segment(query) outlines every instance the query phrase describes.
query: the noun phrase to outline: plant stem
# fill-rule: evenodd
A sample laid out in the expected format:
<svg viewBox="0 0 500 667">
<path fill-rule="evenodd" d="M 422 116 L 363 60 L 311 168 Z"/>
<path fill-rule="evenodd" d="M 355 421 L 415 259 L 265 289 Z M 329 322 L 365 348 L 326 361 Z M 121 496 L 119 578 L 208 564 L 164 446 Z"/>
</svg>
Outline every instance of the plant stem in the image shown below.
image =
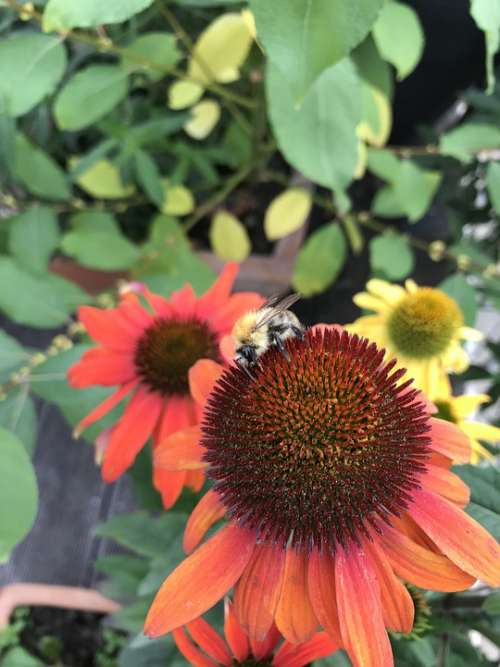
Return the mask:
<svg viewBox="0 0 500 667">
<path fill-rule="evenodd" d="M 449 637 L 447 633 L 441 634 L 438 650 L 436 662 L 436 667 L 445 667 L 446 665 L 447 657 L 448 653 Z"/>
</svg>

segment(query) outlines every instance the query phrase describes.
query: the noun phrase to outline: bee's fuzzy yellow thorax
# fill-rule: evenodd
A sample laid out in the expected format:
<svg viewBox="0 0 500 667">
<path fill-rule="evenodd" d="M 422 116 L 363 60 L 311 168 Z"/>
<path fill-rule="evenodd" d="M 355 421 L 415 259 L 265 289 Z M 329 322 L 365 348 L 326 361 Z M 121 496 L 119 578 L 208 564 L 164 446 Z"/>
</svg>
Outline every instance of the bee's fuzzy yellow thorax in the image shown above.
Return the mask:
<svg viewBox="0 0 500 667">
<path fill-rule="evenodd" d="M 257 311 L 250 311 L 238 319 L 234 325 L 232 333 L 233 337 L 236 341 L 243 342 L 247 341 L 251 336 L 257 322 Z"/>
</svg>

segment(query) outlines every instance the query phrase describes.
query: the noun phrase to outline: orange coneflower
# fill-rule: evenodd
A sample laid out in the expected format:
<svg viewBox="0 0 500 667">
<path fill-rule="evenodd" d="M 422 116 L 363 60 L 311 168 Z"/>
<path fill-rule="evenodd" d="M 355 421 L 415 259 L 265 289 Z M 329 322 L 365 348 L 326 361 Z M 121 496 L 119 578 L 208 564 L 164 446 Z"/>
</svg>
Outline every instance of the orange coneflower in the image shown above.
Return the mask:
<svg viewBox="0 0 500 667">
<path fill-rule="evenodd" d="M 198 299 L 189 283 L 166 299 L 143 288 L 143 302 L 137 294 L 127 294 L 116 308 L 106 310 L 85 306 L 79 309 L 79 318 L 89 334 L 101 346 L 85 353 L 80 361 L 69 370 L 68 376 L 71 386 L 80 388 L 96 385 L 121 385 L 114 393 L 82 420 L 75 430 L 78 435 L 89 425 L 102 417 L 126 397 L 130 399 L 121 418 L 106 435 L 103 451 L 102 475 L 105 481 L 112 482 L 131 466 L 136 456 L 152 434 L 154 447 L 176 430 L 196 423 L 198 416 L 195 404 L 189 392 L 188 375 L 190 369 L 200 358 L 222 361 L 219 346 L 224 335 L 229 333 L 236 319 L 248 310 L 260 306 L 264 300 L 256 293 L 230 294 L 239 266 L 233 263 L 227 265 L 214 285 Z M 171 471 L 154 468 L 154 484 L 161 493 L 165 507 L 173 506 L 185 483 L 198 491 L 204 481 L 201 472 Z"/>
<path fill-rule="evenodd" d="M 307 332 L 303 340 L 286 341 L 286 357 L 273 348 L 267 352 L 251 377 L 235 366 L 223 370 L 206 403 L 201 444 L 189 430 L 184 435 L 184 453 L 186 466 L 200 465 L 199 454 L 209 466 L 208 475 L 215 484 L 195 509 L 188 524 L 186 546 L 193 549 L 211 525 L 226 515 L 228 523 L 184 560 L 164 582 L 148 614 L 145 631 L 152 637 L 169 632 L 200 616 L 234 587 L 235 612 L 252 639 L 262 639 L 274 623 L 288 642 L 306 642 L 320 626 L 347 651 L 356 667 L 388 667 L 394 663 L 386 629 L 407 633 L 412 629 L 414 610 L 412 599 L 401 580 L 436 591 L 466 590 L 477 578 L 493 585 L 500 583 L 500 549 L 495 540 L 461 509 L 469 502 L 469 488 L 449 470 L 452 461 L 469 461 L 469 441 L 453 424 L 431 417 L 420 392 L 410 388 L 411 380 L 402 383 L 403 369 L 395 370 L 396 361 L 384 362 L 384 351 L 355 335 L 328 329 Z M 198 384 L 201 396 L 207 392 L 206 373 Z"/>
<path fill-rule="evenodd" d="M 312 661 L 330 655 L 340 647 L 325 632 L 317 633 L 309 640 L 300 644 L 295 644 L 285 641 L 275 653 L 276 648 L 281 639 L 279 632 L 273 624 L 262 640 L 250 639 L 237 619 L 231 602 L 226 599 L 225 606 L 224 632 L 226 641 L 225 643 L 214 629 L 202 618 L 198 618 L 187 624 L 185 629 L 179 628 L 173 631 L 173 637 L 181 653 L 194 667 L 235 667 L 239 666 L 254 667 L 304 667 Z"/>
</svg>

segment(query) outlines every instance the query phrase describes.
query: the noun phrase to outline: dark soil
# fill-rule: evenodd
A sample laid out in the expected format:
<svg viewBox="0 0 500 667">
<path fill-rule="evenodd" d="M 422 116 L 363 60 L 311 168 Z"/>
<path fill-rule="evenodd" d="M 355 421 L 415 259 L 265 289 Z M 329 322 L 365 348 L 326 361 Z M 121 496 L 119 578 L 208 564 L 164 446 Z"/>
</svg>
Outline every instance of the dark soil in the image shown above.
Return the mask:
<svg viewBox="0 0 500 667">
<path fill-rule="evenodd" d="M 114 659 L 118 654 L 121 642 L 121 636 L 114 631 L 109 630 L 102 625 L 103 615 L 93 613 L 44 607 L 37 607 L 31 609 L 24 629 L 21 634 L 20 641 L 22 647 L 47 665 L 54 665 L 58 667 L 115 667 Z"/>
</svg>

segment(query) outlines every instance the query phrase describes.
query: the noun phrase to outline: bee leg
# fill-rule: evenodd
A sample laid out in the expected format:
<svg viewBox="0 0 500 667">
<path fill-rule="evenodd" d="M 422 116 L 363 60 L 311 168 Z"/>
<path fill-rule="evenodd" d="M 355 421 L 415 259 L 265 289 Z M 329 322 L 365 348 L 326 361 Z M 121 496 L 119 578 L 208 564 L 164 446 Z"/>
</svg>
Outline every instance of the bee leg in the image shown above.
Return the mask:
<svg viewBox="0 0 500 667">
<path fill-rule="evenodd" d="M 246 373 L 247 375 L 251 380 L 255 380 L 255 379 L 254 375 L 250 372 L 249 368 L 245 364 L 238 362 L 237 363 L 238 367 Z"/>
<path fill-rule="evenodd" d="M 272 341 L 287 360 L 287 362 L 291 360 L 282 340 L 279 335 L 276 334 L 272 336 Z"/>
<path fill-rule="evenodd" d="M 305 330 L 295 326 L 292 326 L 291 328 L 295 336 L 301 340 L 303 340 L 305 334 Z"/>
</svg>

